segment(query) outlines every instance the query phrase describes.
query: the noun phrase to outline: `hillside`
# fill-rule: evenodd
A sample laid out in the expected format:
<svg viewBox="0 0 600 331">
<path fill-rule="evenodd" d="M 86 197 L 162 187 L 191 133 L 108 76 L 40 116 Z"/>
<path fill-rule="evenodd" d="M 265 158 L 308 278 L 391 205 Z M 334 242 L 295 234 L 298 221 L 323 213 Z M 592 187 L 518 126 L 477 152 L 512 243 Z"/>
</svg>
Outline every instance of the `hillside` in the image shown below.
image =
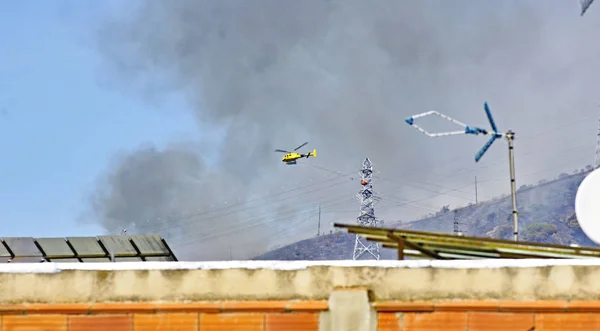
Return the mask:
<svg viewBox="0 0 600 331">
<path fill-rule="evenodd" d="M 560 244 L 578 244 L 584 246 L 597 246 L 587 238 L 578 225 L 574 212 L 574 202 L 577 189 L 580 183 L 591 170 L 590 166 L 571 175 L 562 173 L 557 179 L 550 181 L 542 181 L 534 186 L 522 186 L 518 189 L 517 200 L 519 211 L 520 240 L 538 242 Z M 488 201 L 458 209 L 455 211 L 443 206 L 437 214 L 427 218 L 407 223 L 393 223 L 390 227 L 436 232 L 453 233 L 455 212 L 460 223 L 460 230 L 467 235 L 472 236 L 505 239 L 512 239 L 512 221 L 510 195 L 493 201 Z M 300 241 L 266 253 L 255 258 L 255 260 L 334 260 L 351 259 L 355 236 L 347 233 L 339 232 Z M 396 259 L 396 252 L 385 248 L 382 252 L 382 259 Z"/>
</svg>

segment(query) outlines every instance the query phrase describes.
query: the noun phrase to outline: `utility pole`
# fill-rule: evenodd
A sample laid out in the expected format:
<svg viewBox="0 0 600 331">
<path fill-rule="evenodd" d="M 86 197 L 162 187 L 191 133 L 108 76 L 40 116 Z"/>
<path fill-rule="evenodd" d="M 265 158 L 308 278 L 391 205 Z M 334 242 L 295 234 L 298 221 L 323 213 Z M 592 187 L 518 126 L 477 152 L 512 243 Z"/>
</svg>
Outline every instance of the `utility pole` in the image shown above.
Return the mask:
<svg viewBox="0 0 600 331">
<path fill-rule="evenodd" d="M 599 126 L 597 136 L 597 141 L 595 153 L 594 168 L 594 169 L 598 169 L 596 168 L 600 167 L 600 118 L 599 121 Z"/>
<path fill-rule="evenodd" d="M 514 160 L 514 149 L 513 145 L 515 132 L 511 131 L 501 132 L 498 131 L 487 102 L 484 102 L 484 109 L 492 130 L 488 130 L 476 127 L 469 126 L 446 115 L 440 113 L 434 110 L 409 117 L 405 119 L 406 123 L 429 137 L 437 137 L 468 134 L 475 135 L 483 134 L 491 137 L 484 145 L 475 156 L 475 162 L 478 162 L 495 140 L 503 137 L 507 139 L 509 147 L 509 158 L 510 178 L 512 202 L 512 212 L 514 224 L 514 241 L 518 241 L 518 215 L 517 210 L 516 187 Z M 414 123 L 416 119 L 431 115 L 435 115 L 461 126 L 464 130 L 438 133 L 431 133 L 418 126 Z"/>
<path fill-rule="evenodd" d="M 462 207 L 464 208 L 457 208 L 453 210 L 453 216 L 454 214 L 453 221 L 453 229 L 454 235 L 461 235 L 463 234 L 459 227 L 461 224 L 465 224 L 466 223 L 459 222 L 458 212 L 467 207 Z"/>
<path fill-rule="evenodd" d="M 459 224 L 457 215 L 457 211 L 455 208 L 454 213 L 454 223 L 453 221 L 454 229 L 454 235 L 458 235 L 460 231 L 459 230 Z"/>
<path fill-rule="evenodd" d="M 477 176 L 475 176 L 475 201 L 477 205 L 478 203 L 478 191 Z"/>
<path fill-rule="evenodd" d="M 514 138 L 514 133 L 510 130 L 505 133 L 505 134 L 509 147 L 509 165 L 510 175 L 511 189 L 512 207 L 512 211 L 514 231 L 514 241 L 518 241 L 518 214 L 517 210 L 516 187 L 515 171 L 514 160 L 514 148 L 513 144 Z"/>
<path fill-rule="evenodd" d="M 319 205 L 318 216 L 318 229 L 317 236 L 320 236 L 320 232 L 321 218 L 321 205 Z"/>
<path fill-rule="evenodd" d="M 367 157 L 363 163 L 362 171 L 360 171 L 362 188 L 357 195 L 361 202 L 360 207 L 360 213 L 357 219 L 359 224 L 360 225 L 370 227 L 378 227 L 381 225 L 381 221 L 375 217 L 374 209 L 373 205 L 374 195 L 372 188 L 372 175 L 373 169 L 371 161 Z M 378 261 L 380 258 L 380 248 L 378 243 L 369 243 L 359 235 L 357 234 L 355 239 L 355 243 L 353 253 L 353 260 L 357 260 L 363 253 L 367 252 Z"/>
</svg>

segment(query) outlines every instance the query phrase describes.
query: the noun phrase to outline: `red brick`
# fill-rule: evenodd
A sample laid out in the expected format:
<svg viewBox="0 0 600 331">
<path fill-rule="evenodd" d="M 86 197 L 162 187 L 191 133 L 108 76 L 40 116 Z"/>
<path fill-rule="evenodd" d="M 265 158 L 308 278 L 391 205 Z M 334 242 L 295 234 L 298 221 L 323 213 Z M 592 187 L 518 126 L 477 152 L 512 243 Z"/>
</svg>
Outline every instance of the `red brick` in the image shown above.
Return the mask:
<svg viewBox="0 0 600 331">
<path fill-rule="evenodd" d="M 167 313 L 163 314 L 135 314 L 133 318 L 133 331 L 198 331 L 198 327 L 199 323 L 198 314 L 192 313 Z"/>
<path fill-rule="evenodd" d="M 542 300 L 538 301 L 516 301 L 509 300 L 505 301 L 500 301 L 500 311 L 503 312 L 566 312 L 568 302 L 563 300 L 549 301 Z"/>
<path fill-rule="evenodd" d="M 67 331 L 67 315 L 55 315 L 49 314 L 47 315 L 8 315 L 2 317 L 2 331 L 19 331 L 32 330 L 55 331 Z"/>
<path fill-rule="evenodd" d="M 264 326 L 265 318 L 264 314 L 258 313 L 242 313 L 220 314 L 207 314 L 200 314 L 200 325 L 199 330 L 204 331 L 264 331 Z"/>
<path fill-rule="evenodd" d="M 303 311 L 307 312 L 312 311 L 316 312 L 320 311 L 324 311 L 328 309 L 328 301 L 289 301 L 286 306 L 286 310 L 293 311 Z"/>
<path fill-rule="evenodd" d="M 435 304 L 435 311 L 489 311 L 491 312 L 500 310 L 500 303 L 497 301 L 448 301 L 446 302 L 440 302 Z"/>
<path fill-rule="evenodd" d="M 285 313 L 281 314 L 271 313 L 266 315 L 266 331 L 318 331 L 319 323 L 319 313 Z"/>
<path fill-rule="evenodd" d="M 468 331 L 495 331 L 518 330 L 522 330 L 526 331 L 531 330 L 534 326 L 534 313 L 506 313 L 484 312 L 470 312 L 468 315 Z"/>
<path fill-rule="evenodd" d="M 285 312 L 289 301 L 226 301 L 220 304 L 220 309 L 225 312 Z"/>
<path fill-rule="evenodd" d="M 133 331 L 132 322 L 132 315 L 76 315 L 74 316 L 69 316 L 69 327 L 68 331 Z"/>
<path fill-rule="evenodd" d="M 434 303 L 429 301 L 419 302 L 393 301 L 386 301 L 382 302 L 377 302 L 373 303 L 373 307 L 378 311 L 387 312 L 430 312 L 434 311 Z"/>
<path fill-rule="evenodd" d="M 378 331 L 403 331 L 400 327 L 400 321 L 398 317 L 397 313 L 378 313 Z"/>
<path fill-rule="evenodd" d="M 155 304 L 149 303 L 95 303 L 90 306 L 90 313 L 95 314 L 116 314 L 139 313 L 151 313 L 155 312 Z"/>
<path fill-rule="evenodd" d="M 433 312 L 429 313 L 404 313 L 402 321 L 403 331 L 411 331 L 415 330 L 422 331 L 436 331 L 440 330 L 447 331 L 465 331 L 467 326 L 467 313 L 463 312 Z"/>
<path fill-rule="evenodd" d="M 89 312 L 90 304 L 27 304 L 25 306 L 27 314 L 86 314 Z"/>
<path fill-rule="evenodd" d="M 535 331 L 583 331 L 600 330 L 600 314 L 588 313 L 541 313 L 535 314 Z"/>
<path fill-rule="evenodd" d="M 220 306 L 218 303 L 210 302 L 198 302 L 194 303 L 159 303 L 155 304 L 155 308 L 156 312 L 163 312 L 196 313 L 218 313 L 220 310 Z"/>
<path fill-rule="evenodd" d="M 570 312 L 588 313 L 591 312 L 600 312 L 600 301 L 577 301 L 573 300 L 575 301 L 570 301 L 567 306 L 567 311 Z"/>
</svg>

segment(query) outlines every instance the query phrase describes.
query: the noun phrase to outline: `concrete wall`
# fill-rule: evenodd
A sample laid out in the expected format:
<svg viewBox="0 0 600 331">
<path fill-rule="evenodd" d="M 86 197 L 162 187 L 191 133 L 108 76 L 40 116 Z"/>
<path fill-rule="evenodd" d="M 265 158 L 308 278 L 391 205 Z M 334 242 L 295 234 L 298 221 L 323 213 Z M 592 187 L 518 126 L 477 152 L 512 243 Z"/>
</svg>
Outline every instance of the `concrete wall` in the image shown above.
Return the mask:
<svg viewBox="0 0 600 331">
<path fill-rule="evenodd" d="M 600 260 L 493 260 L 489 261 L 399 261 L 271 262 L 262 261 L 201 263 L 167 262 L 64 264 L 45 263 L 31 264 L 9 264 L 0 266 L 0 305 L 1 331 L 26 330 L 18 327 L 29 326 L 37 330 L 109 330 L 113 331 L 166 330 L 259 330 L 264 331 L 287 330 L 341 331 L 458 330 L 600 330 Z"/>
</svg>

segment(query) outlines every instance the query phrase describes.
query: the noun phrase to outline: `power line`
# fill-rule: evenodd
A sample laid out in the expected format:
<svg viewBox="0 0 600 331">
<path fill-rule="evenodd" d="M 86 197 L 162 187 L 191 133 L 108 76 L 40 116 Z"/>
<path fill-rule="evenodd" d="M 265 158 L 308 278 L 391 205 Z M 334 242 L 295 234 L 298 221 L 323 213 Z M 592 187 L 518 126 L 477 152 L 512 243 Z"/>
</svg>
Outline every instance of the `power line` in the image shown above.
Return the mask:
<svg viewBox="0 0 600 331">
<path fill-rule="evenodd" d="M 240 228 L 232 225 L 232 230 L 235 229 L 233 232 L 227 231 L 223 233 L 219 233 L 211 235 L 199 236 L 192 234 L 189 235 L 194 237 L 194 243 L 187 245 L 182 246 L 184 247 L 189 246 L 197 244 L 197 239 L 209 239 L 207 240 L 215 239 L 232 234 L 246 231 L 253 228 L 257 228 L 263 226 L 267 226 L 279 223 L 283 220 L 290 219 L 294 218 L 287 218 L 283 219 L 279 218 L 278 219 L 269 223 L 251 223 L 250 226 Z M 400 207 L 412 204 L 416 202 L 430 199 L 441 195 L 445 195 L 447 192 L 456 191 L 467 186 L 472 185 L 472 183 L 468 183 L 463 186 L 459 186 L 449 190 L 421 199 L 413 200 L 398 204 L 392 207 Z M 490 178 L 479 181 L 480 182 L 486 182 L 499 180 L 502 178 L 494 179 Z M 574 162 L 585 159 L 585 156 L 580 158 L 569 162 L 571 164 Z M 535 171 L 534 173 L 528 174 L 523 175 L 524 177 L 535 174 L 539 174 L 539 171 Z M 555 171 L 556 166 L 550 169 L 545 170 L 547 171 Z M 302 216 L 300 214 L 295 217 L 296 218 Z M 275 216 L 281 216 L 280 214 Z"/>
<path fill-rule="evenodd" d="M 334 180 L 343 176 L 337 175 L 336 177 L 325 180 L 318 183 L 307 185 L 282 192 L 280 192 L 241 203 L 234 205 L 226 206 L 222 208 L 214 209 L 200 213 L 185 216 L 184 218 L 195 217 L 203 214 L 206 215 L 210 213 L 216 212 L 220 210 L 230 210 L 235 207 L 240 206 L 246 205 L 253 202 L 262 200 L 272 196 L 277 196 L 296 191 L 301 191 L 309 187 L 313 187 L 321 184 L 326 181 Z M 460 192 L 460 188 L 447 190 L 443 192 L 436 191 L 436 194 L 434 196 L 402 203 L 396 204 L 396 207 L 400 206 L 405 208 L 407 206 L 411 204 L 415 204 L 417 202 L 427 200 L 441 195 L 445 195 L 452 196 L 447 192 Z M 233 213 L 241 212 L 245 210 L 255 208 L 260 206 L 257 206 L 235 211 Z M 441 186 L 433 183 L 422 182 L 424 185 Z M 490 179 L 488 180 L 484 180 L 479 182 L 495 181 L 499 179 Z M 542 171 L 537 170 L 531 175 L 538 174 L 545 171 Z M 299 195 L 310 193 L 316 191 L 314 190 L 308 192 L 304 192 Z M 570 149 L 569 154 L 573 153 L 577 150 Z M 525 153 L 526 154 L 535 154 L 540 151 Z M 339 174 L 340 172 L 329 170 L 334 173 Z M 225 215 L 223 215 L 212 216 L 214 217 L 221 217 Z M 172 228 L 172 225 L 167 224 L 165 225 Z M 288 197 L 285 199 L 297 197 L 295 196 Z M 224 233 L 221 235 L 227 235 L 230 233 Z M 279 203 L 282 201 L 275 201 L 275 203 Z M 332 186 L 334 186 L 344 183 L 339 183 Z M 347 176 L 352 173 L 349 173 L 344 175 Z M 530 176 L 528 174 L 523 177 Z M 499 166 L 497 164 L 493 166 Z M 492 169 L 492 166 L 488 167 Z M 385 178 L 384 180 L 390 180 Z M 195 223 L 191 222 L 187 224 Z M 259 226 L 261 224 L 256 224 Z"/>
<path fill-rule="evenodd" d="M 382 222 L 376 218 L 373 204 L 374 200 L 374 194 L 372 186 L 373 170 L 372 162 L 367 157 L 363 162 L 362 168 L 360 172 L 361 176 L 361 183 L 362 187 L 358 194 L 360 201 L 360 214 L 357 219 L 359 224 L 360 225 L 368 227 L 379 227 Z M 368 253 L 378 261 L 380 258 L 380 248 L 378 242 L 367 242 L 361 235 L 356 234 L 355 239 L 355 243 L 353 251 L 353 260 L 359 259 L 364 253 Z"/>
<path fill-rule="evenodd" d="M 419 199 L 407 201 L 406 202 L 398 203 L 390 207 L 398 208 L 398 207 L 402 208 L 407 206 L 418 202 L 427 200 L 443 195 L 447 195 L 449 192 L 458 191 L 463 188 L 472 185 L 472 183 L 468 183 L 468 184 L 444 191 L 440 192 L 438 191 L 434 195 Z M 481 182 L 487 182 L 500 180 L 498 178 L 494 179 L 494 178 L 486 179 L 478 181 Z M 540 172 L 539 170 L 529 174 L 525 174 L 524 177 L 535 174 L 539 174 Z M 554 171 L 554 169 L 550 169 L 547 171 Z M 222 235 L 228 235 L 226 233 Z M 388 209 L 383 208 L 387 211 Z M 309 193 L 311 192 L 306 192 Z"/>
<path fill-rule="evenodd" d="M 301 192 L 298 194 L 286 197 L 279 200 L 275 200 L 255 206 L 246 206 L 252 203 L 283 195 L 288 193 L 300 191 L 304 189 L 314 187 L 330 181 L 335 180 L 348 175 L 352 173 L 341 175 L 315 183 L 276 193 L 227 206 L 200 212 L 188 214 L 183 216 L 168 218 L 165 220 L 170 224 L 165 224 L 163 228 L 155 228 L 155 231 L 172 228 L 173 225 L 169 223 L 196 218 L 203 217 L 203 220 L 207 220 L 242 212 L 257 208 L 263 207 L 286 200 L 310 193 L 316 192 L 339 185 L 349 183 L 347 182 L 333 183 L 333 184 L 315 189 L 310 191 Z M 190 221 L 177 223 L 181 225 L 188 225 L 196 221 Z M 220 211 L 226 211 L 228 212 L 215 215 L 207 215 Z M 230 211 L 233 208 L 240 207 L 245 205 L 246 207 L 238 210 Z M 158 221 L 160 218 L 156 218 Z"/>
<path fill-rule="evenodd" d="M 285 191 L 269 195 L 239 203 L 198 213 L 195 213 L 173 218 L 164 217 L 169 223 L 180 220 L 190 218 L 194 218 L 218 211 L 231 209 L 238 206 L 245 205 L 262 200 L 273 197 L 296 191 L 309 187 L 321 184 L 321 183 L 339 178 L 344 176 L 348 176 L 353 172 L 342 174 L 338 171 L 333 170 L 318 166 L 311 165 L 311 166 L 330 172 L 334 173 L 338 176 L 327 179 L 319 183 L 311 184 Z M 540 135 L 553 131 L 554 130 L 547 130 L 534 135 L 520 138 L 519 140 L 535 138 Z M 426 185 L 441 187 L 440 185 L 420 181 L 419 183 Z M 484 169 L 488 167 L 488 169 L 494 166 L 498 166 L 500 164 L 496 164 L 492 166 L 480 167 Z M 529 152 L 531 153 L 519 154 L 524 155 L 536 154 Z M 421 189 L 433 191 L 429 189 L 421 187 Z M 413 178 L 408 180 L 416 182 Z M 442 162 L 442 164 L 446 164 L 450 162 Z M 391 179 L 385 178 L 387 182 Z M 458 158 L 454 158 L 455 162 Z M 439 169 L 443 167 L 435 167 Z M 539 150 L 535 151 L 539 153 Z M 466 170 L 468 169 L 464 168 L 462 169 Z M 161 219 L 160 217 L 155 219 Z"/>
<path fill-rule="evenodd" d="M 207 241 L 216 239 L 236 233 L 247 232 L 247 231 L 261 227 L 267 227 L 285 224 L 284 221 L 289 220 L 309 214 L 314 212 L 312 210 L 298 211 L 292 207 L 286 210 L 280 211 L 268 217 L 265 217 L 259 214 L 257 217 L 245 219 L 244 224 L 232 224 L 222 229 L 217 230 L 211 229 L 209 233 L 200 233 L 196 231 L 188 231 L 185 235 L 174 238 L 180 243 L 184 243 L 193 242 L 192 245 L 197 243 L 198 240 Z M 324 202 L 323 206 L 333 203 L 339 199 L 339 197 Z"/>
</svg>

